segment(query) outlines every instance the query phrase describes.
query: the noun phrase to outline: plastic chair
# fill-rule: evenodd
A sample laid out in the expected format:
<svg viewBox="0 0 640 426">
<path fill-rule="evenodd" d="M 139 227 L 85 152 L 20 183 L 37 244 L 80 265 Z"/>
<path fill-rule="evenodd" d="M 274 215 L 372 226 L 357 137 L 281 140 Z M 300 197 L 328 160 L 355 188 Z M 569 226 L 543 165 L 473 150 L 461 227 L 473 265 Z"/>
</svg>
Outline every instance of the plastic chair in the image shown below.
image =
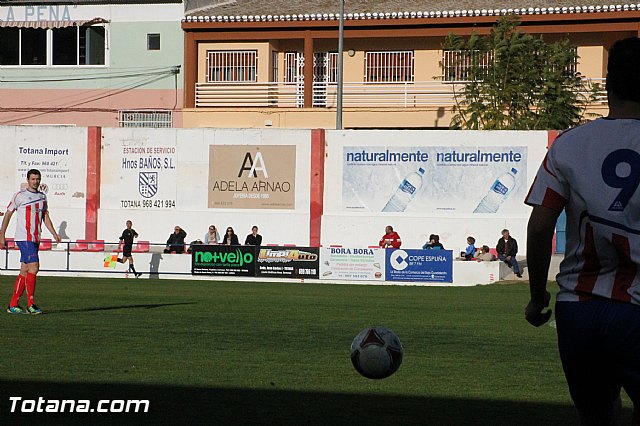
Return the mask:
<svg viewBox="0 0 640 426">
<path fill-rule="evenodd" d="M 139 253 L 146 253 L 150 251 L 150 242 L 148 241 L 144 241 L 140 240 L 139 242 L 138 240 L 136 245 L 132 250 L 132 252 Z"/>
<path fill-rule="evenodd" d="M 89 247 L 88 246 L 88 241 L 86 240 L 77 240 L 74 245 L 70 248 L 70 251 L 87 251 Z"/>
<path fill-rule="evenodd" d="M 97 240 L 89 243 L 87 250 L 87 251 L 92 252 L 99 252 L 104 251 L 105 247 L 104 240 Z"/>
<path fill-rule="evenodd" d="M 5 240 L 6 248 L 10 250 L 13 250 L 18 249 L 18 248 L 13 238 L 6 238 Z"/>
<path fill-rule="evenodd" d="M 496 257 L 497 260 L 498 257 L 498 253 L 496 249 L 494 248 L 490 248 L 489 251 L 492 254 Z"/>
<path fill-rule="evenodd" d="M 39 246 L 39 250 L 43 251 L 44 250 L 51 250 L 52 248 L 52 239 L 41 239 L 40 242 Z"/>
</svg>

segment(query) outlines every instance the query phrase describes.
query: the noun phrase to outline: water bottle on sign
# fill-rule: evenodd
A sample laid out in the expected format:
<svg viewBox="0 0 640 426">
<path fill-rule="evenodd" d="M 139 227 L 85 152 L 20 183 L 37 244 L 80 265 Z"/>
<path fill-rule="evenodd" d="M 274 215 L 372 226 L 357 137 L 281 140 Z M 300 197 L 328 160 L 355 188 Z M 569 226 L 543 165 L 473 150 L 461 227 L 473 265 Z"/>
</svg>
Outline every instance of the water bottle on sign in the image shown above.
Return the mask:
<svg viewBox="0 0 640 426">
<path fill-rule="evenodd" d="M 488 192 L 480 202 L 474 211 L 474 213 L 496 213 L 499 208 L 515 187 L 517 170 L 513 168 L 508 172 L 504 173 L 497 178 L 491 186 Z"/>
<path fill-rule="evenodd" d="M 381 212 L 403 212 L 422 186 L 423 182 L 423 176 L 425 171 L 422 167 L 416 172 L 410 172 L 403 180 L 394 194 L 389 200 Z"/>
</svg>

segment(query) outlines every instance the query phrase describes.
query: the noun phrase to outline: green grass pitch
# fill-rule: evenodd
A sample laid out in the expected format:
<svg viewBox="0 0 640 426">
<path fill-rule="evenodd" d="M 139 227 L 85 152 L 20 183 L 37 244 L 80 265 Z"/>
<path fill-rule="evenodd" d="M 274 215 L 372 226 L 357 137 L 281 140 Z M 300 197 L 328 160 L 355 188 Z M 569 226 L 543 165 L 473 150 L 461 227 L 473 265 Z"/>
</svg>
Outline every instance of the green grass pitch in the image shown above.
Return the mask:
<svg viewBox="0 0 640 426">
<path fill-rule="evenodd" d="M 547 325 L 537 329 L 527 325 L 522 314 L 529 294 L 526 283 L 465 288 L 222 282 L 209 281 L 39 277 L 36 303 L 47 313 L 39 316 L 1 314 L 0 321 L 0 424 L 19 424 L 23 422 L 117 424 L 287 424 L 564 425 L 577 424 L 558 357 L 554 327 Z M 371 325 L 383 325 L 397 332 L 405 348 L 404 362 L 396 374 L 384 380 L 369 380 L 358 375 L 350 364 L 349 351 L 351 340 L 361 329 Z M 9 412 L 11 395 L 29 399 L 123 399 L 149 399 L 150 412 L 133 414 L 18 414 Z M 8 302 L 15 277 L 6 272 L 0 279 L 1 296 Z M 629 402 L 625 400 L 624 421 L 630 418 Z"/>
</svg>

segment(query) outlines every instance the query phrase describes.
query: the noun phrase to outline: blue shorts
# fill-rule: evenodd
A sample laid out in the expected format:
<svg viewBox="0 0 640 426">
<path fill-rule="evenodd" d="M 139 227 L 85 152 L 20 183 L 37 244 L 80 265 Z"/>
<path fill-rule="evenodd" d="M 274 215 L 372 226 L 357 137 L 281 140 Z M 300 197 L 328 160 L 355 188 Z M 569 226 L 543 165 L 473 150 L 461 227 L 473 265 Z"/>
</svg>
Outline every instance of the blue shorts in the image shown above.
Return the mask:
<svg viewBox="0 0 640 426">
<path fill-rule="evenodd" d="M 39 262 L 38 249 L 38 244 L 30 241 L 16 241 L 16 244 L 20 250 L 21 253 L 20 262 L 26 264 Z"/>
<path fill-rule="evenodd" d="M 557 302 L 556 307 L 556 319 L 559 351 L 571 396 L 581 416 L 596 421 L 594 424 L 605 424 L 614 412 L 622 387 L 636 406 L 640 406 L 640 306 L 606 299 L 595 298 L 587 301 L 577 302 Z"/>
</svg>

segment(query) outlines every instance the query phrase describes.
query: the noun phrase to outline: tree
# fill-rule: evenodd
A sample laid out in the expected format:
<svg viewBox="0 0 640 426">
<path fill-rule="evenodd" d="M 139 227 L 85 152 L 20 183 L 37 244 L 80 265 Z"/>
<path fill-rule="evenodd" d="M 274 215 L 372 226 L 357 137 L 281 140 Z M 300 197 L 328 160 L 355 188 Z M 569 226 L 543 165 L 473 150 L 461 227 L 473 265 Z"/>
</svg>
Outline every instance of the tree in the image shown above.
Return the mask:
<svg viewBox="0 0 640 426">
<path fill-rule="evenodd" d="M 519 20 L 514 16 L 507 16 L 499 19 L 488 36 L 480 36 L 474 32 L 468 39 L 450 33 L 444 41 L 444 49 L 459 52 L 451 66 L 464 70 L 464 86 L 460 93 L 454 91 L 455 100 L 454 115 L 450 124 L 451 128 L 498 130 L 566 129 L 583 121 L 587 104 L 600 87 L 589 83 L 573 70 L 577 59 L 577 51 L 565 40 L 548 44 L 541 37 L 519 31 Z"/>
</svg>

